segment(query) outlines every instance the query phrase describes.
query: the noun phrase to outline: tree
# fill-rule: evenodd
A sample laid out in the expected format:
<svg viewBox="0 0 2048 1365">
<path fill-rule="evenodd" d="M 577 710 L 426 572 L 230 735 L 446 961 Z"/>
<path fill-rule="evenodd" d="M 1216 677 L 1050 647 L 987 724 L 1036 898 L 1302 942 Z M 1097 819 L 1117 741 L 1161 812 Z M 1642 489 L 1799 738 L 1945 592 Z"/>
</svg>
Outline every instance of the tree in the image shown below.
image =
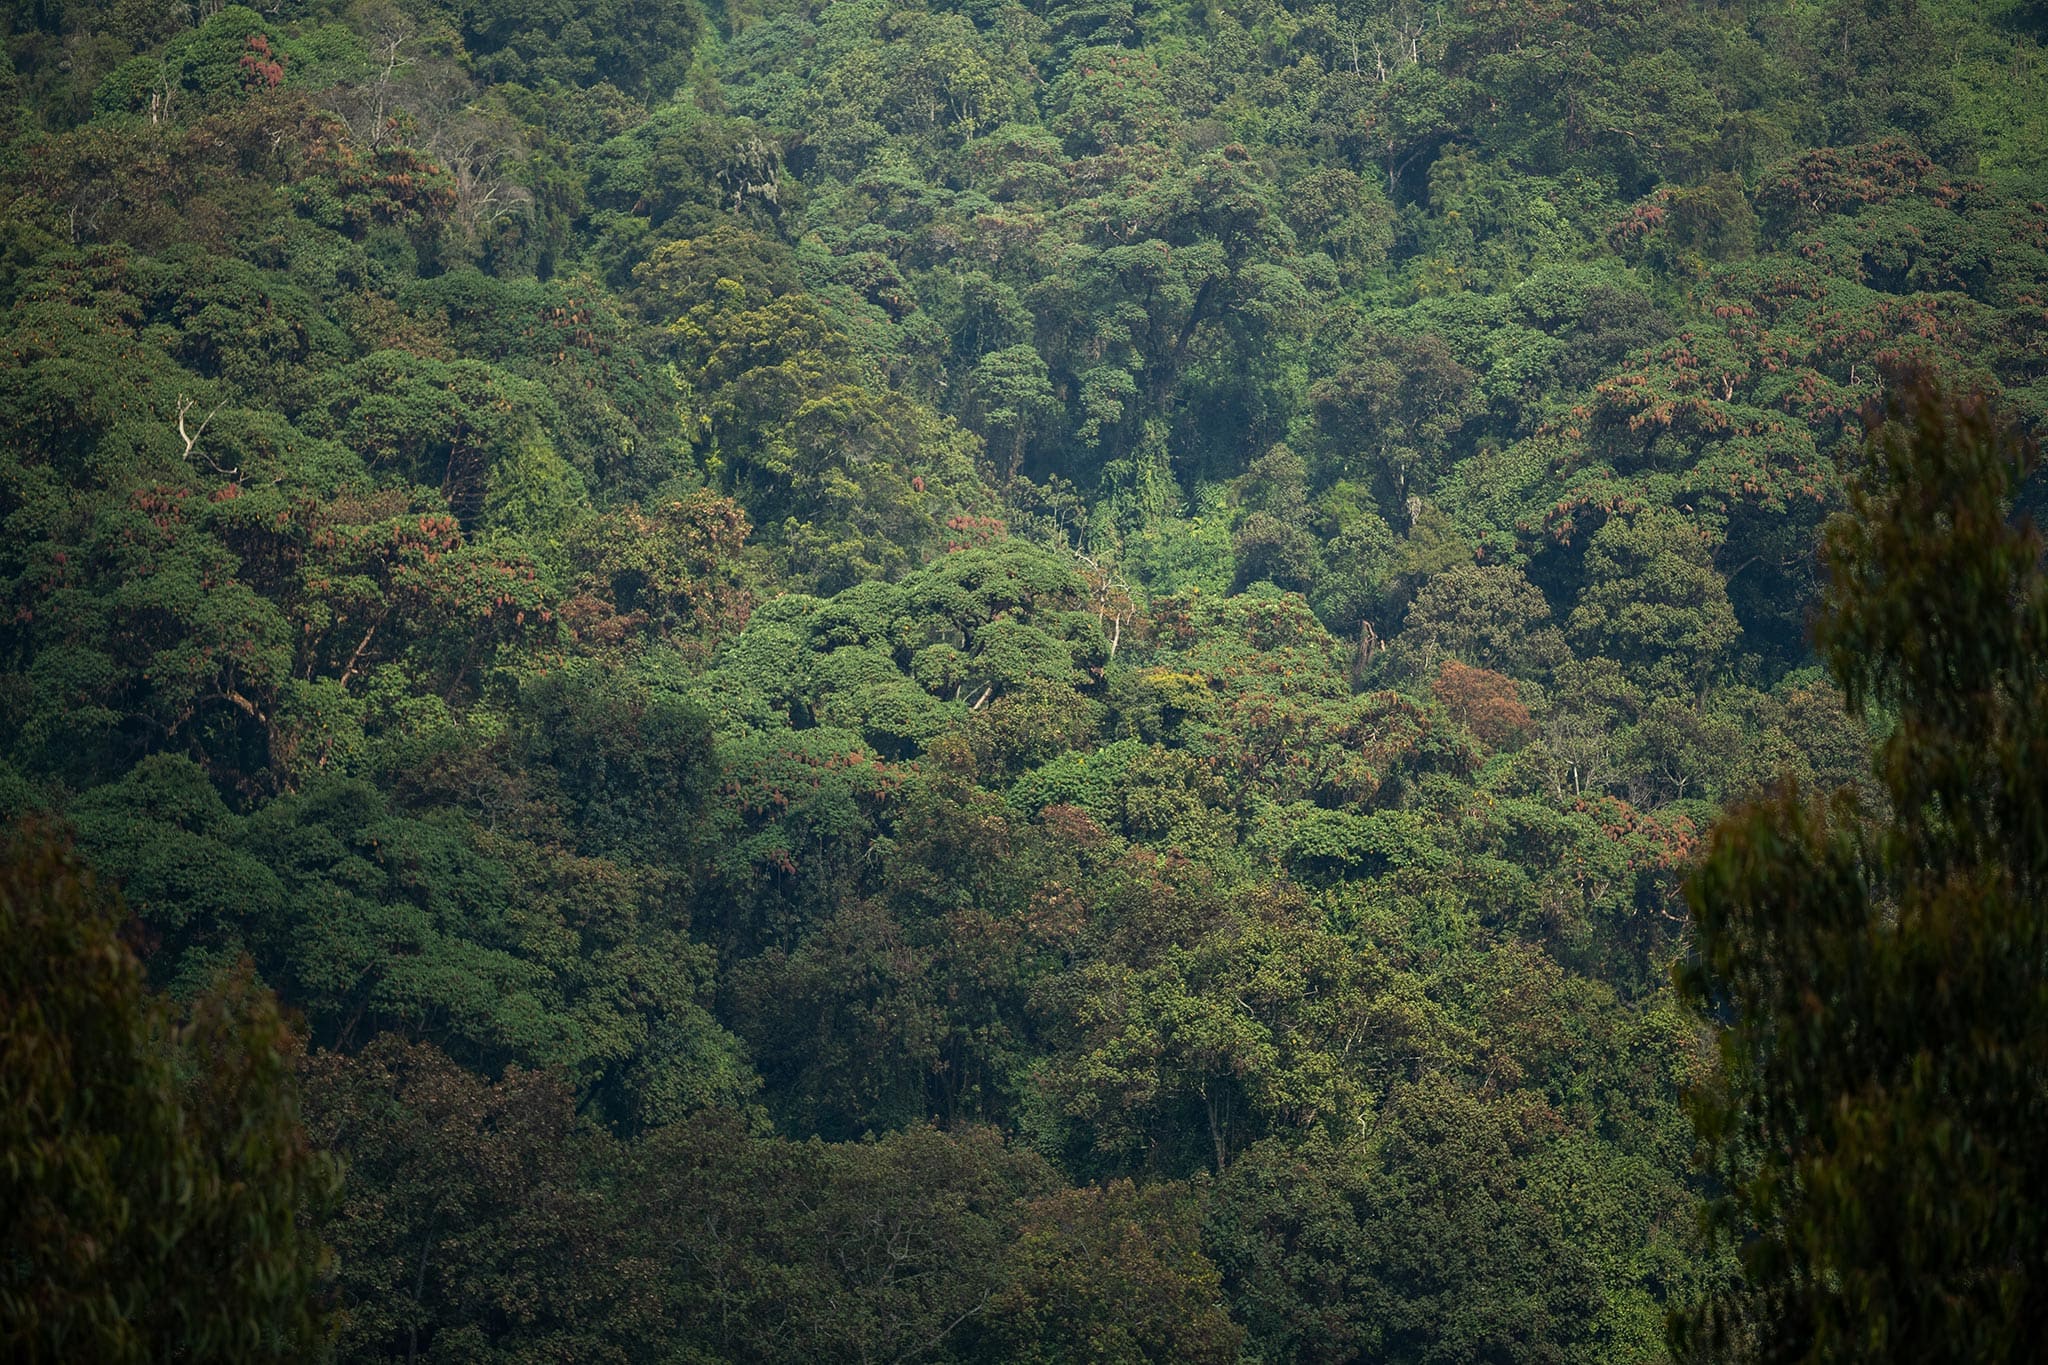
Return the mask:
<svg viewBox="0 0 2048 1365">
<path fill-rule="evenodd" d="M 1716 803 L 1785 769 L 1812 783 L 1857 782 L 1870 735 L 1811 674 L 1807 619 L 1859 405 L 1913 356 L 1999 386 L 2022 421 L 2047 414 L 2048 205 L 2028 157 L 2048 136 L 2041 0 L 1821 0 L 1783 6 L 1662 0 L 943 0 L 315 0 L 307 5 L 19 0 L 0 34 L 0 690 L 0 809 L 60 809 L 87 864 L 121 888 L 151 984 L 189 1002 L 240 958 L 303 1019 L 323 1129 L 353 1162 L 331 1287 L 341 1355 L 451 1361 L 1338 1359 L 1654 1361 L 1665 1308 L 1734 1263 L 1688 1236 L 1690 1128 L 1677 1094 L 1708 1031 L 1670 1010 L 1669 960 L 1692 927 L 1678 893 Z"/>
<path fill-rule="evenodd" d="M 980 357 L 971 373 L 972 401 L 988 437 L 1001 433 L 1008 438 L 994 444 L 1005 453 L 1005 477 L 1014 481 L 1022 465 L 1025 448 L 1035 431 L 1059 411 L 1045 363 L 1036 350 L 1026 344 L 1005 348 Z"/>
<path fill-rule="evenodd" d="M 1453 657 L 1472 666 L 1528 678 L 1547 679 L 1553 668 L 1569 659 L 1569 651 L 1552 621 L 1548 602 L 1519 569 L 1506 565 L 1483 565 L 1467 563 L 1431 577 L 1411 602 L 1400 642 L 1401 650 L 1424 669 L 1433 669 L 1439 657 Z"/>
<path fill-rule="evenodd" d="M 1055 1048 L 1034 1077 L 1048 1121 L 1076 1151 L 1085 1139 L 1103 1165 L 1143 1162 L 1179 1175 L 1208 1165 L 1219 1175 L 1244 1146 L 1274 1131 L 1322 1128 L 1348 1135 L 1361 1127 L 1386 1076 L 1401 1071 L 1404 1059 L 1428 1050 L 1421 1038 L 1426 1011 L 1376 952 L 1354 950 L 1332 934 L 1288 920 L 1284 910 L 1258 907 L 1187 944 L 1173 943 L 1152 962 L 1106 956 L 1046 982 L 1036 1000 Z"/>
<path fill-rule="evenodd" d="M 1703 686 L 1742 635 L 1728 600 L 1725 581 L 1714 566 L 1706 530 L 1672 513 L 1646 511 L 1610 519 L 1591 539 L 1586 556 L 1587 582 L 1570 617 L 1571 631 L 1583 654 L 1609 656 L 1638 669 L 1654 690 L 1675 692 Z"/>
<path fill-rule="evenodd" d="M 1534 722 L 1530 713 L 1520 700 L 1512 680 L 1488 670 L 1470 667 L 1447 657 L 1431 685 L 1433 693 L 1446 710 L 1484 744 L 1494 748 L 1507 746 L 1524 736 Z"/>
<path fill-rule="evenodd" d="M 830 1144 L 749 1137 L 730 1116 L 710 1115 L 698 1123 L 669 1125 L 640 1146 L 619 1195 L 643 1241 L 643 1255 L 663 1266 L 663 1323 L 642 1358 L 773 1362 L 959 1360 L 958 1341 L 998 1307 L 998 1295 L 1030 1268 L 1014 1250 L 1035 1198 L 1050 1193 L 1059 1183 L 1045 1162 L 1029 1152 L 1007 1148 L 993 1129 L 915 1127 L 868 1142 Z"/>
<path fill-rule="evenodd" d="M 511 1068 L 495 1084 L 463 1069 L 434 1047 L 385 1034 L 354 1057 L 323 1051 L 306 1063 L 309 1106 L 317 1133 L 347 1157 L 354 1179 L 326 1227 L 340 1253 L 341 1348 L 348 1359 L 591 1360 L 621 1361 L 608 1318 L 634 1296 L 633 1265 L 622 1266 L 625 1223 L 585 1173 L 609 1151 L 604 1139 L 577 1118 L 573 1095 L 557 1076 Z"/>
<path fill-rule="evenodd" d="M 793 954 L 774 949 L 741 965 L 729 980 L 738 1032 L 751 1044 L 765 1078 L 777 1094 L 788 1096 L 782 1117 L 790 1131 L 841 1140 L 913 1123 L 923 1117 L 927 1073 L 935 1069 L 943 1024 L 926 960 L 881 906 L 852 905 L 808 935 Z"/>
<path fill-rule="evenodd" d="M 241 970 L 220 980 L 181 1014 L 145 987 L 140 965 L 121 937 L 124 913 L 48 830 L 22 825 L 6 833 L 0 864 L 0 1348 L 16 1360 L 285 1362 L 315 1355 L 325 1326 L 314 1292 L 325 1267 L 323 1247 L 305 1219 L 331 1194 L 336 1170 L 300 1127 L 292 1069 L 297 1046 L 272 997 Z"/>
<path fill-rule="evenodd" d="M 1241 482 L 1246 513 L 1234 532 L 1233 545 L 1238 565 L 1234 581 L 1238 587 L 1263 580 L 1289 590 L 1306 591 L 1317 576 L 1317 545 L 1307 525 L 1306 467 L 1286 445 L 1278 445 L 1253 464 Z"/>
<path fill-rule="evenodd" d="M 1409 498 L 1427 492 L 1449 460 L 1449 453 L 1465 424 L 1478 411 L 1475 376 L 1455 359 L 1440 336 L 1411 337 L 1385 333 L 1368 336 L 1339 372 L 1313 386 L 1308 396 L 1318 424 L 1343 467 L 1372 475 L 1393 514 L 1411 522 L 1415 514 Z"/>
<path fill-rule="evenodd" d="M 983 1351 L 973 1358 L 1044 1365 L 1083 1359 L 1110 1365 L 1141 1365 L 1146 1362 L 1225 1362 L 1237 1360 L 1243 1334 L 1224 1309 L 1220 1279 L 1202 1250 L 1195 1203 L 1169 1183 L 1138 1190 L 1130 1181 L 1113 1181 L 1105 1186 L 1064 1189 L 1030 1202 L 1006 1264 L 1009 1279 L 993 1303 Z"/>
<path fill-rule="evenodd" d="M 1204 1239 L 1262 1358 L 1289 1362 L 1364 1359 L 1407 1363 L 1506 1360 L 1552 1362 L 1587 1359 L 1601 1291 L 1583 1250 L 1569 1238 L 1558 1210 L 1541 1199 L 1528 1178 L 1533 1125 L 1510 1104 L 1469 1094 L 1447 1077 L 1435 1075 L 1399 1089 L 1374 1141 L 1341 1143 L 1321 1134 L 1277 1136 L 1257 1144 L 1215 1182 Z"/>
<path fill-rule="evenodd" d="M 2040 530 L 2010 510 L 2037 457 L 2034 447 L 2005 433 L 1983 397 L 1957 397 L 1923 378 L 1869 420 L 1868 458 L 1826 540 L 1830 585 L 1817 634 L 1854 713 L 1897 716 L 1876 763 L 1886 802 L 1868 806 L 1846 789 L 1825 800 L 1791 787 L 1729 815 L 1691 886 L 1698 950 L 1679 977 L 1696 1010 L 1719 1027 L 1721 1074 L 1693 1102 L 1710 1170 L 1726 1192 L 1707 1207 L 1712 1230 L 1741 1251 L 1744 1274 L 1673 1325 L 1676 1345 L 1700 1359 L 1990 1361 L 2031 1357 L 2048 1316 L 2048 1088 L 2048 909 L 2048 793 L 2041 756 L 2048 741 L 2048 582 Z"/>
</svg>

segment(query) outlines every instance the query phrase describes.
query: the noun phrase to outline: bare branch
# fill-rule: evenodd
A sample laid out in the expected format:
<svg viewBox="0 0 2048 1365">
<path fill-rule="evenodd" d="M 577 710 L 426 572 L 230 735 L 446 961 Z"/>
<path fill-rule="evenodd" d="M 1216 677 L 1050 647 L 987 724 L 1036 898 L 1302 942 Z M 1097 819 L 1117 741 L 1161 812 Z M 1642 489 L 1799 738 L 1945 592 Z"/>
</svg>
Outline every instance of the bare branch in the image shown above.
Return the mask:
<svg viewBox="0 0 2048 1365">
<path fill-rule="evenodd" d="M 187 416 L 197 408 L 194 401 L 180 394 L 175 428 L 184 444 L 182 458 L 188 463 L 192 462 L 200 439 L 213 418 L 225 403 L 218 404 L 191 430 L 187 430 Z M 241 476 L 239 467 L 225 468 L 201 452 L 200 457 L 213 472 L 225 478 L 237 479 Z"/>
</svg>

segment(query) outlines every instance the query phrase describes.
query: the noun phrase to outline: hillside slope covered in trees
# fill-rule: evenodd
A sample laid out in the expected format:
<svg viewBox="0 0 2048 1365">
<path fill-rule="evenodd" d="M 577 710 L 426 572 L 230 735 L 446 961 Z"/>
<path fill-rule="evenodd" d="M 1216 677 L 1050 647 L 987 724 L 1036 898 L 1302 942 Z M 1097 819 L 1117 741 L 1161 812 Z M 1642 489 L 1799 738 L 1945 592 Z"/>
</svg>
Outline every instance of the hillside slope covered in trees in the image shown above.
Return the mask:
<svg viewBox="0 0 2048 1365">
<path fill-rule="evenodd" d="M 1667 1318 L 1737 1272 L 1700 1234 L 1685 1093 L 1714 1062 L 1668 971 L 1692 932 L 1678 888 L 1720 806 L 1779 777 L 1872 790 L 1869 733 L 1816 664 L 1805 627 L 1864 406 L 1905 370 L 1934 369 L 2036 430 L 2048 412 L 2048 9 L 2022 0 L 838 0 L 282 0 L 267 10 L 34 0 L 10 9 L 0 110 L 0 811 L 53 817 L 126 901 L 152 986 L 202 1001 L 243 958 L 303 1024 L 306 1129 L 347 1171 L 324 1223 L 338 1359 L 459 1361 L 1659 1361 Z"/>
</svg>

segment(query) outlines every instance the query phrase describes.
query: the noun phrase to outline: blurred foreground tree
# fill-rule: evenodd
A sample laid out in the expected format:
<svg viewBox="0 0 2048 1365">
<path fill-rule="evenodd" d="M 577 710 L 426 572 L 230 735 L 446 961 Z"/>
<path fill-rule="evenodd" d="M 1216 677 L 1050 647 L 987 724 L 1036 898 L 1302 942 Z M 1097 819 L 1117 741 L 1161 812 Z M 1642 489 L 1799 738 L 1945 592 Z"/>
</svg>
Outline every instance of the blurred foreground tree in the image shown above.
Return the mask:
<svg viewBox="0 0 2048 1365">
<path fill-rule="evenodd" d="M 1999 1361 L 2033 1357 L 2048 1308 L 2048 902 L 2048 585 L 2041 533 L 2012 509 L 2038 452 L 2004 430 L 1986 403 L 1917 379 L 1869 422 L 1868 459 L 1826 541 L 1831 584 L 1816 634 L 1853 709 L 1893 720 L 1877 761 L 1886 808 L 1870 809 L 1846 790 L 1824 801 L 1791 788 L 1730 815 L 1692 885 L 1699 953 L 1680 973 L 1695 1007 L 1721 1029 L 1722 1074 L 1695 1102 L 1695 1123 L 1723 1193 L 1708 1210 L 1713 1230 L 1740 1249 L 1744 1277 L 1674 1323 L 1674 1345 L 1698 1358 L 1775 1361 Z"/>
<path fill-rule="evenodd" d="M 270 994 L 237 971 L 195 1000 L 182 1023 L 166 1000 L 147 991 L 137 959 L 117 935 L 121 914 L 58 840 L 31 827 L 0 835 L 0 1354 L 18 1361 L 290 1361 L 316 1357 L 324 1331 L 314 1294 L 325 1254 L 301 1213 L 324 1200 L 333 1187 L 333 1166 L 312 1147 L 299 1121 L 292 1071 L 296 1045 Z"/>
</svg>

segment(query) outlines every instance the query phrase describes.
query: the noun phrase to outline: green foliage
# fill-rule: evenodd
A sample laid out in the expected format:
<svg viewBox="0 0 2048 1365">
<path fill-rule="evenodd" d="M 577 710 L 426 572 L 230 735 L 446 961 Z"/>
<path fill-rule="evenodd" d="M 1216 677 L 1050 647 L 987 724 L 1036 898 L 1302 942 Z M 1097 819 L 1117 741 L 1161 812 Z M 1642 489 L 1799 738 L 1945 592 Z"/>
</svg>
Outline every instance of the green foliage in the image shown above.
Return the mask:
<svg viewBox="0 0 2048 1365">
<path fill-rule="evenodd" d="M 1012 1257 L 1017 1266 L 991 1316 L 989 1354 L 1008 1360 L 1049 1363 L 1085 1357 L 1106 1362 L 1233 1361 L 1243 1333 L 1221 1308 L 1221 1280 L 1202 1252 L 1193 1203 L 1168 1185 L 1141 1191 L 1125 1180 L 1107 1185 L 1057 1191 L 1028 1205 Z"/>
<path fill-rule="evenodd" d="M 1366 1149 L 1315 1140 L 1294 1147 L 1276 1140 L 1251 1151 L 1222 1183 L 1209 1226 L 1221 1268 L 1239 1286 L 1247 1322 L 1268 1359 L 1314 1361 L 1364 1353 L 1395 1361 L 1504 1358 L 1564 1360 L 1588 1355 L 1599 1292 L 1590 1269 L 1569 1242 L 1556 1210 L 1544 1206 L 1525 1182 L 1529 1138 L 1511 1115 L 1438 1086 L 1422 1085 L 1401 1094 L 1385 1135 Z M 1401 1154 L 1412 1143 L 1431 1149 L 1430 1177 L 1418 1180 L 1404 1170 Z"/>
<path fill-rule="evenodd" d="M 1643 515 L 1611 518 L 1590 540 L 1585 559 L 1586 583 L 1569 624 L 1584 654 L 1613 657 L 1640 670 L 1653 687 L 1696 685 L 1715 672 L 1739 637 L 1740 629 L 1701 533 L 1674 518 Z"/>
<path fill-rule="evenodd" d="M 575 1117 L 572 1095 L 550 1076 L 513 1069 L 495 1084 L 464 1070 L 432 1047 L 385 1035 L 353 1057 L 321 1052 L 307 1062 L 306 1088 L 313 1132 L 347 1156 L 351 1180 L 328 1228 L 338 1254 L 341 1321 L 336 1347 L 347 1358 L 368 1360 L 459 1353 L 470 1358 L 514 1360 L 545 1353 L 615 1359 L 604 1332 L 628 1288 L 609 1274 L 624 1228 L 608 1216 L 600 1191 L 584 1183 L 594 1137 Z"/>
<path fill-rule="evenodd" d="M 1093 1157 L 1120 1164 L 1148 1154 L 1147 1163 L 1178 1174 L 1205 1161 L 1220 1174 L 1239 1150 L 1276 1129 L 1322 1125 L 1346 1136 L 1357 1132 L 1375 1099 L 1357 1071 L 1373 1074 L 1415 1045 L 1417 1004 L 1371 955 L 1348 951 L 1340 941 L 1277 916 L 1226 920 L 1198 941 L 1168 948 L 1156 962 L 1091 961 L 1049 983 L 1042 1003 L 1075 1035 L 1040 1070 L 1036 1081 L 1062 1147 L 1086 1141 Z"/>
<path fill-rule="evenodd" d="M 298 1046 L 270 993 L 253 984 L 246 967 L 221 975 L 183 1010 L 147 990 L 136 957 L 122 939 L 120 909 L 48 829 L 18 824 L 7 835 L 0 907 L 4 954 L 0 1145 L 7 1270 L 0 1278 L 0 1336 L 16 1359 L 139 1361 L 174 1355 L 209 1361 L 294 1361 L 320 1348 L 326 1324 L 316 1296 L 328 1255 L 310 1223 L 332 1192 L 336 1170 L 300 1125 L 293 1065 Z"/>
<path fill-rule="evenodd" d="M 243 957 L 306 1026 L 320 1134 L 358 1173 L 332 1216 L 339 1355 L 349 1359 L 1659 1360 L 1662 1318 L 1740 1274 L 1738 1247 L 1689 1232 L 1697 1192 L 1752 1190 L 1756 1150 L 1690 1175 L 1680 1092 L 1703 1066 L 1668 979 L 1693 925 L 1679 889 L 1717 812 L 1786 777 L 1912 816 L 1867 763 L 1873 733 L 1917 744 L 1893 675 L 1823 674 L 1807 634 L 1823 523 L 1880 495 L 1852 478 L 1860 407 L 1921 365 L 2039 425 L 2048 222 L 2026 132 L 2042 123 L 2039 15 L 2017 3 L 1408 0 L 1376 7 L 991 0 L 339 2 L 191 14 L 119 0 L 50 0 L 11 14 L 0 106 L 0 804 L 67 820 L 87 862 L 124 888 L 150 982 L 190 1002 Z M 1844 661 L 1918 647 L 1895 622 L 1840 641 Z M 1944 652 L 2005 637 L 1977 618 Z"/>
<path fill-rule="evenodd" d="M 1690 891 L 1699 919 L 1699 956 L 1683 976 L 1694 1006 L 1720 1022 L 1722 1071 L 1696 1100 L 1696 1124 L 1727 1193 L 1711 1207 L 1715 1232 L 1741 1241 L 1744 1274 L 1680 1323 L 1679 1345 L 1712 1357 L 1806 1359 L 2016 1359 L 2027 1353 L 2040 1236 L 2034 1075 L 2040 1064 L 2039 784 L 2034 775 L 2043 600 L 2039 532 L 2010 509 L 2036 454 L 2007 435 L 1982 398 L 1955 398 L 1922 380 L 1871 425 L 1868 466 L 1851 486 L 1851 510 L 1829 527 L 1830 590 L 1820 636 L 1852 707 L 1889 707 L 1897 717 L 1877 764 L 1885 804 L 1870 810 L 1847 788 L 1824 800 L 1791 788 L 1728 817 Z"/>
<path fill-rule="evenodd" d="M 1401 642 L 1423 668 L 1432 669 L 1439 657 L 1451 657 L 1471 665 L 1540 681 L 1569 656 L 1563 639 L 1552 622 L 1549 604 L 1520 570 L 1507 566 L 1461 565 L 1430 578 L 1410 603 Z"/>
<path fill-rule="evenodd" d="M 603 81 L 631 94 L 664 95 L 681 84 L 703 23 L 699 9 L 685 0 L 624 0 L 599 7 L 541 3 L 499 3 L 464 6 L 458 10 L 464 44 L 474 56 L 485 80 L 539 86 L 557 82 L 589 86 Z"/>
</svg>

